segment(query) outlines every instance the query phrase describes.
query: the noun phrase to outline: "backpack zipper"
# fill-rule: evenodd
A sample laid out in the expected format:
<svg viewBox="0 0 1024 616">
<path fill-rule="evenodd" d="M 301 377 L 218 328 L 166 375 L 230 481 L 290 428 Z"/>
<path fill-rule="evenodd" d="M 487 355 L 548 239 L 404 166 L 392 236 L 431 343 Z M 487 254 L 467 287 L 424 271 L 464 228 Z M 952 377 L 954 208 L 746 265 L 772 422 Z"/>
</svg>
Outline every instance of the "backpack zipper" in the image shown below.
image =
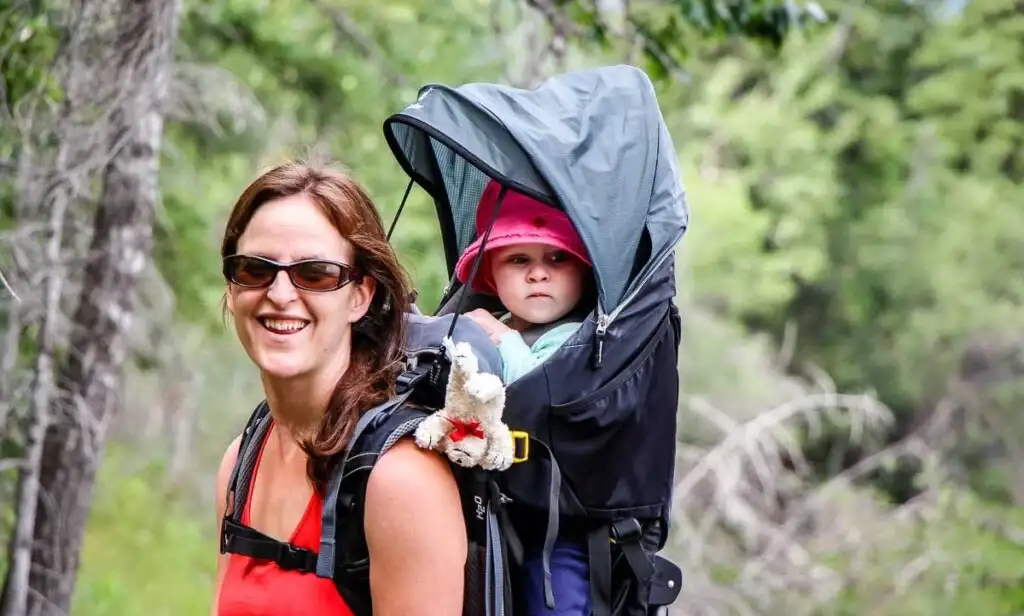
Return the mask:
<svg viewBox="0 0 1024 616">
<path fill-rule="evenodd" d="M 619 315 L 637 296 L 655 272 L 657 272 L 668 257 L 674 254 L 674 248 L 685 233 L 685 229 L 679 232 L 671 244 L 673 248 L 664 252 L 642 278 L 636 284 L 633 289 L 619 304 L 612 312 L 606 314 L 602 310 L 599 301 L 597 309 L 597 321 L 594 342 L 594 357 L 595 367 L 602 367 L 604 340 L 609 327 Z"/>
</svg>

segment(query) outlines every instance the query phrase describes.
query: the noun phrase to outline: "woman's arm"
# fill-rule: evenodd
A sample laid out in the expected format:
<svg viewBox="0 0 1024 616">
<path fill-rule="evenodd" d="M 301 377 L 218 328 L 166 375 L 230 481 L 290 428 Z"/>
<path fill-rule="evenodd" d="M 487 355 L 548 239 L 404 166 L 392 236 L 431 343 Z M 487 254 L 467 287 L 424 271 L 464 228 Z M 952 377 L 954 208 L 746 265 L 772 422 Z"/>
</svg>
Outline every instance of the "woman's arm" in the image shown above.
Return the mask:
<svg viewBox="0 0 1024 616">
<path fill-rule="evenodd" d="M 225 512 L 227 493 L 227 484 L 236 461 L 242 436 L 238 436 L 228 447 L 223 457 L 216 479 L 216 495 L 215 508 L 217 517 L 218 539 L 218 546 L 220 541 L 220 535 L 222 523 Z M 217 563 L 211 607 L 211 616 L 217 616 L 218 612 L 219 593 L 230 554 L 219 554 L 218 548 Z"/>
<path fill-rule="evenodd" d="M 403 439 L 379 459 L 370 475 L 367 486 L 364 525 L 370 557 L 370 582 L 374 616 L 462 616 L 464 573 L 467 556 L 467 537 L 459 492 L 448 463 L 439 454 L 421 449 L 410 439 Z"/>
</svg>

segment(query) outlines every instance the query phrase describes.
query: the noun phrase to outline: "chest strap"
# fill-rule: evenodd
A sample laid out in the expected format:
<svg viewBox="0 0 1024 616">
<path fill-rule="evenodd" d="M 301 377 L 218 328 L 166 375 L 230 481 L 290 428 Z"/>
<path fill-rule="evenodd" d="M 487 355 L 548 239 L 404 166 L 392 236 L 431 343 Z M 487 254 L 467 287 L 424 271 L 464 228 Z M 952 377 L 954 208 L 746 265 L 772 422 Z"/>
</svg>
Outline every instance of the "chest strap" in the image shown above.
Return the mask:
<svg viewBox="0 0 1024 616">
<path fill-rule="evenodd" d="M 233 553 L 261 560 L 274 561 L 282 571 L 300 571 L 304 573 L 315 573 L 316 568 L 317 554 L 310 550 L 277 540 L 249 527 L 234 521 L 229 517 L 224 517 L 223 522 L 222 539 L 220 549 L 221 553 Z"/>
</svg>

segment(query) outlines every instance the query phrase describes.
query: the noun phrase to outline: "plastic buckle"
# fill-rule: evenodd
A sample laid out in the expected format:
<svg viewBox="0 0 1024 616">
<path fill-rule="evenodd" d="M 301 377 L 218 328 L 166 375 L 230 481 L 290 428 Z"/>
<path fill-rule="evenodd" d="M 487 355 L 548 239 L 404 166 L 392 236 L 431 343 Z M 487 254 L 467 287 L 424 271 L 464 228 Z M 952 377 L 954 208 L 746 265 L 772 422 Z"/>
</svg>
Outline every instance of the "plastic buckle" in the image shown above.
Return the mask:
<svg viewBox="0 0 1024 616">
<path fill-rule="evenodd" d="M 512 462 L 515 463 L 525 462 L 529 457 L 529 442 L 530 438 L 528 433 L 524 431 L 509 431 L 513 441 L 513 455 Z M 518 456 L 516 455 L 518 442 L 522 442 L 522 455 Z"/>
<path fill-rule="evenodd" d="M 303 568 L 305 564 L 305 550 L 296 547 L 290 544 L 282 544 L 279 549 L 277 563 L 282 570 L 299 570 Z"/>
<path fill-rule="evenodd" d="M 639 541 L 643 533 L 640 523 L 634 518 L 629 518 L 614 522 L 610 528 L 610 541 L 613 543 L 630 543 Z"/>
<path fill-rule="evenodd" d="M 409 389 L 414 383 L 414 378 L 412 373 L 406 371 L 399 375 L 396 380 L 396 393 L 399 394 L 403 393 Z"/>
<path fill-rule="evenodd" d="M 422 365 L 417 365 L 415 369 L 403 371 L 396 379 L 396 390 L 399 394 L 403 393 L 416 385 L 420 380 L 424 378 L 427 373 Z"/>
</svg>

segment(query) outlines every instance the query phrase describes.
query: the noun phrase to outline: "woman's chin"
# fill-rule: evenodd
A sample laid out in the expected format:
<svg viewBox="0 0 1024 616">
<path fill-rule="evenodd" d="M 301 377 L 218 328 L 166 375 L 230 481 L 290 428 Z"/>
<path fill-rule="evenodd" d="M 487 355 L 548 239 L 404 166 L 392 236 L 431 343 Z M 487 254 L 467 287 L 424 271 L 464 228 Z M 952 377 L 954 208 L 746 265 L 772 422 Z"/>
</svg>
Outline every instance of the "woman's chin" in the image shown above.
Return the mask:
<svg viewBox="0 0 1024 616">
<path fill-rule="evenodd" d="M 308 372 L 307 363 L 300 353 L 262 352 L 255 361 L 264 375 L 274 379 L 286 380 L 302 376 Z"/>
</svg>

